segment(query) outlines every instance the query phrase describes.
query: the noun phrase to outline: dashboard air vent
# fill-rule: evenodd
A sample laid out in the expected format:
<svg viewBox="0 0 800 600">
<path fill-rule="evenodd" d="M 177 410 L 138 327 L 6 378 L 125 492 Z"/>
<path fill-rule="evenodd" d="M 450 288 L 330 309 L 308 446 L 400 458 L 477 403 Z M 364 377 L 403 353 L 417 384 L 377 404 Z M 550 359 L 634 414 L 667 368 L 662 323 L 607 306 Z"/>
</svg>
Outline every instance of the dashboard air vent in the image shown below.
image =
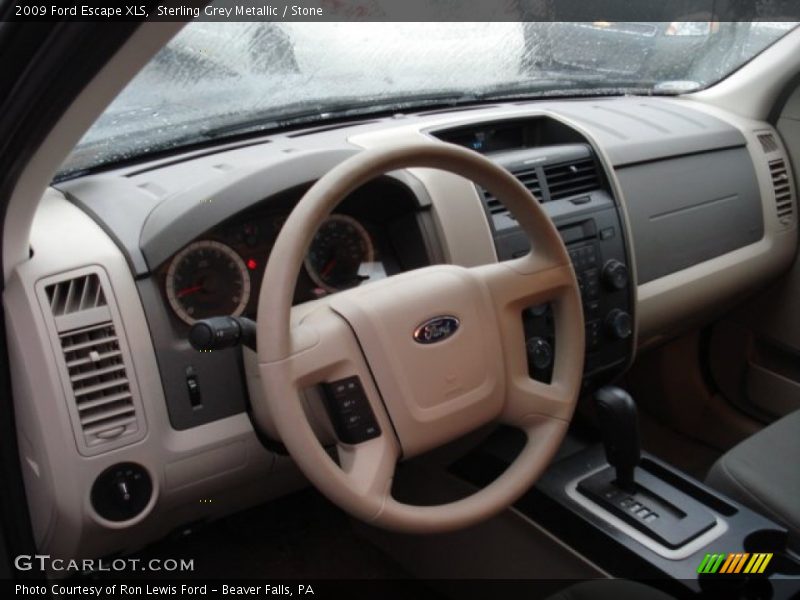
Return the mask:
<svg viewBox="0 0 800 600">
<path fill-rule="evenodd" d="M 778 219 L 782 224 L 786 224 L 790 223 L 794 211 L 789 176 L 784 159 L 776 159 L 769 162 L 770 173 L 775 194 L 775 200 Z"/>
<path fill-rule="evenodd" d="M 595 162 L 591 157 L 577 161 L 546 166 L 544 168 L 545 179 L 549 190 L 550 200 L 557 200 L 596 190 L 600 187 L 600 183 Z"/>
<path fill-rule="evenodd" d="M 80 452 L 85 455 L 95 455 L 142 439 L 146 433 L 139 392 L 136 384 L 130 353 L 107 276 L 99 267 L 90 267 L 73 273 L 50 278 L 37 286 L 40 299 L 47 317 L 74 432 Z"/>
<path fill-rule="evenodd" d="M 87 446 L 91 447 L 122 436 L 136 433 L 138 426 L 136 411 L 122 351 L 113 323 L 107 322 L 59 335 L 80 425 Z"/>
<path fill-rule="evenodd" d="M 107 305 L 97 274 L 91 273 L 85 276 L 49 285 L 45 289 L 53 315 L 57 317 Z"/>
<path fill-rule="evenodd" d="M 768 154 L 777 151 L 779 148 L 774 136 L 770 133 L 764 133 L 757 135 L 758 139 L 762 146 L 764 152 Z"/>
<path fill-rule="evenodd" d="M 540 202 L 542 200 L 541 195 L 541 187 L 539 183 L 537 172 L 535 168 L 511 172 Z M 495 197 L 489 191 L 483 190 L 484 198 L 487 210 L 491 215 L 508 214 L 508 209 Z"/>
</svg>

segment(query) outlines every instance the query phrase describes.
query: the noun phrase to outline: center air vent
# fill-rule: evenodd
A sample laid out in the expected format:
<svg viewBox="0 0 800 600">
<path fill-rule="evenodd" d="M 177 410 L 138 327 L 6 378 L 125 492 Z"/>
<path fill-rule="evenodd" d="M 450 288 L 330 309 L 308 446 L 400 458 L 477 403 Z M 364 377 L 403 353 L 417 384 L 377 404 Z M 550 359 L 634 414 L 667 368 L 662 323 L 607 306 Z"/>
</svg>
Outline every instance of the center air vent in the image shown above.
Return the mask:
<svg viewBox="0 0 800 600">
<path fill-rule="evenodd" d="M 600 185 L 596 166 L 594 158 L 590 157 L 578 161 L 544 166 L 544 173 L 550 200 L 557 200 L 589 192 L 598 189 Z"/>
<path fill-rule="evenodd" d="M 577 196 L 588 196 L 593 192 L 602 189 L 602 182 L 595 159 L 590 147 L 584 144 L 564 144 L 504 153 L 495 157 L 496 161 L 518 179 L 540 202 L 544 203 L 573 198 Z M 517 226 L 515 222 L 503 204 L 492 194 L 485 190 L 480 190 L 483 197 L 485 207 L 491 218 L 496 229 L 504 229 Z"/>
<path fill-rule="evenodd" d="M 40 287 L 51 317 L 54 341 L 76 439 L 82 454 L 92 455 L 135 442 L 145 435 L 144 423 L 137 387 L 132 377 L 133 372 L 130 355 L 113 299 L 107 292 L 109 284 L 104 274 L 97 269 L 48 281 Z"/>
<path fill-rule="evenodd" d="M 794 211 L 793 201 L 790 180 L 784 159 L 777 159 L 769 161 L 770 173 L 775 194 L 775 200 L 777 216 L 782 225 L 787 225 L 791 223 Z"/>
<path fill-rule="evenodd" d="M 512 173 L 535 197 L 541 201 L 541 187 L 538 180 L 538 174 L 535 168 L 517 171 Z M 483 194 L 487 210 L 491 215 L 508 214 L 508 209 L 496 198 L 489 191 L 483 190 Z"/>
</svg>

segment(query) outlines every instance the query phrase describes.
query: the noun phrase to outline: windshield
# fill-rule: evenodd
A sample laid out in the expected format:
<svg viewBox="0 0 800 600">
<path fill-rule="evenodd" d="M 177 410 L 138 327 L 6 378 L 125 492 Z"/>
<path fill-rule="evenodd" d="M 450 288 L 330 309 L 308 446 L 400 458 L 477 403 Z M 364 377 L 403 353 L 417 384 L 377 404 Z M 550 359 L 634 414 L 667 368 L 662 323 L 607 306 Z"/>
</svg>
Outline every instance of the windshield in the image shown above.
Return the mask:
<svg viewBox="0 0 800 600">
<path fill-rule="evenodd" d="M 189 23 L 124 90 L 78 144 L 61 169 L 61 176 L 159 151 L 245 133 L 377 113 L 389 113 L 442 105 L 452 106 L 487 99 L 614 94 L 675 94 L 701 89 L 725 77 L 797 25 L 793 22 L 726 23 L 708 22 L 449 22 L 405 23 L 355 22 L 197 22 Z"/>
</svg>

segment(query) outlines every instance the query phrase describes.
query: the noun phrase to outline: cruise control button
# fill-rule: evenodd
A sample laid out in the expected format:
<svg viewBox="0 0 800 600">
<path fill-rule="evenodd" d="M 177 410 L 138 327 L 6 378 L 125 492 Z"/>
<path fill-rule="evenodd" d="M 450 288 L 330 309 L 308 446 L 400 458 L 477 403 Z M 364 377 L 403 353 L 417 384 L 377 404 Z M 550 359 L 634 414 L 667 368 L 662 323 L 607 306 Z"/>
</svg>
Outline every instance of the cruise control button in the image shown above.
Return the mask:
<svg viewBox="0 0 800 600">
<path fill-rule="evenodd" d="M 381 431 L 376 421 L 368 399 L 357 376 L 344 379 L 324 385 L 326 393 L 326 407 L 338 438 L 342 442 L 348 444 L 357 444 L 380 435 Z"/>
<path fill-rule="evenodd" d="M 340 407 L 342 411 L 346 411 L 353 410 L 357 405 L 357 400 L 354 398 L 345 398 L 340 401 Z"/>
</svg>

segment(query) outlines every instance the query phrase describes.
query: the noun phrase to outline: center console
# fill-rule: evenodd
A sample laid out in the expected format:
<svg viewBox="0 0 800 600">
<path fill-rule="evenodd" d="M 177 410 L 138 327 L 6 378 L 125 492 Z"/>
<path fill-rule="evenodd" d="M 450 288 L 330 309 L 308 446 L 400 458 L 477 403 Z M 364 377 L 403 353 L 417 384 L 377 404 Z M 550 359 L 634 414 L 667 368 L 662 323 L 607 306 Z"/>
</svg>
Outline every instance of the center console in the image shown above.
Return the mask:
<svg viewBox="0 0 800 600">
<path fill-rule="evenodd" d="M 601 518 L 607 517 L 611 522 L 624 524 L 625 530 L 668 555 L 696 546 L 702 541 L 711 541 L 722 534 L 723 524 L 702 500 L 660 478 L 657 474 L 642 468 L 636 406 L 629 394 L 620 388 L 604 386 L 595 395 L 600 428 L 603 438 L 607 466 L 591 471 L 567 485 L 567 492 L 571 499 Z"/>
<path fill-rule="evenodd" d="M 800 592 L 800 561 L 788 548 L 789 537 L 785 528 L 734 502 L 653 457 L 640 452 L 636 408 L 630 396 L 620 388 L 606 387 L 599 390 L 595 397 L 605 452 L 598 446 L 590 447 L 555 464 L 537 485 L 538 502 L 554 507 L 568 517 L 582 552 L 607 554 L 612 546 L 620 549 L 618 556 L 628 556 L 629 563 L 619 573 L 616 566 L 614 575 L 640 578 L 645 574 L 679 584 L 681 591 L 716 596 L 754 598 L 793 598 Z"/>
<path fill-rule="evenodd" d="M 649 580 L 676 597 L 747 598 L 797 598 L 800 594 L 800 558 L 789 549 L 788 530 L 640 450 L 636 408 L 632 398 L 620 388 L 603 387 L 594 394 L 603 443 L 572 449 L 558 457 L 535 486 L 514 507 L 605 572 L 622 579 Z M 453 473 L 475 485 L 484 486 L 505 469 L 525 442 L 522 438 L 515 449 L 507 431 L 496 436 L 500 443 L 486 442 L 481 449 L 453 465 Z"/>
<path fill-rule="evenodd" d="M 633 350 L 633 286 L 628 268 L 629 260 L 622 217 L 598 162 L 590 147 L 585 144 L 569 144 L 496 153 L 491 158 L 509 170 L 541 201 L 545 210 L 555 223 L 566 245 L 573 264 L 581 291 L 586 331 L 585 386 L 595 385 L 611 379 L 625 367 Z M 555 339 L 551 310 L 548 305 L 530 307 L 523 316 L 529 359 L 530 374 L 534 379 L 550 382 Z M 503 204 L 487 192 L 482 192 L 499 260 L 504 260 L 524 255 L 530 248 L 527 238 Z"/>
<path fill-rule="evenodd" d="M 444 141 L 461 145 L 483 154 L 509 171 L 535 196 L 557 227 L 569 251 L 581 291 L 586 331 L 586 351 L 584 365 L 584 393 L 611 380 L 625 369 L 632 357 L 634 346 L 634 292 L 623 216 L 599 158 L 583 135 L 566 124 L 547 117 L 476 123 L 427 132 Z M 526 337 L 530 377 L 549 384 L 552 374 L 555 338 L 551 306 L 542 305 L 528 308 L 522 316 Z M 487 191 L 479 189 L 493 238 L 498 259 L 502 261 L 524 255 L 530 250 L 528 239 L 501 200 Z"/>
</svg>

